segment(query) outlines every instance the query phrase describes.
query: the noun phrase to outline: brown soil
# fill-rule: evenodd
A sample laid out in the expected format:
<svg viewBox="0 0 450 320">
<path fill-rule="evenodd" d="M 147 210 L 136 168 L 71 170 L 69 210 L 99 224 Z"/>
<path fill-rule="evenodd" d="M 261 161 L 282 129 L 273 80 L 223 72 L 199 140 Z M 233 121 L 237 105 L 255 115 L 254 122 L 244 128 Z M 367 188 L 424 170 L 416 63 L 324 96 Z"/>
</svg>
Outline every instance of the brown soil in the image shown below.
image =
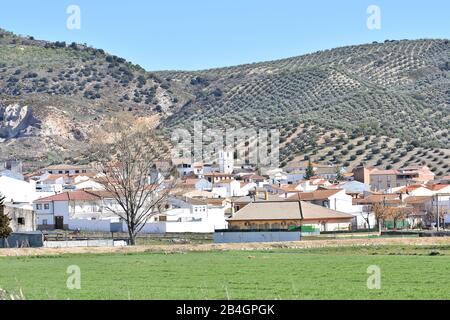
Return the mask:
<svg viewBox="0 0 450 320">
<path fill-rule="evenodd" d="M 450 238 L 391 238 L 369 239 L 350 239 L 328 240 L 321 240 L 294 242 L 274 243 L 227 244 L 207 244 L 169 245 L 154 245 L 118 248 L 106 247 L 63 248 L 58 249 L 52 248 L 37 248 L 15 249 L 0 249 L 0 256 L 42 256 L 68 254 L 90 254 L 125 253 L 157 252 L 170 253 L 199 251 L 203 252 L 210 251 L 220 251 L 243 250 L 247 251 L 260 250 L 267 250 L 283 248 L 284 249 L 302 249 L 313 248 L 336 247 L 363 246 L 396 245 L 414 245 L 418 246 L 425 245 L 450 245 Z"/>
</svg>

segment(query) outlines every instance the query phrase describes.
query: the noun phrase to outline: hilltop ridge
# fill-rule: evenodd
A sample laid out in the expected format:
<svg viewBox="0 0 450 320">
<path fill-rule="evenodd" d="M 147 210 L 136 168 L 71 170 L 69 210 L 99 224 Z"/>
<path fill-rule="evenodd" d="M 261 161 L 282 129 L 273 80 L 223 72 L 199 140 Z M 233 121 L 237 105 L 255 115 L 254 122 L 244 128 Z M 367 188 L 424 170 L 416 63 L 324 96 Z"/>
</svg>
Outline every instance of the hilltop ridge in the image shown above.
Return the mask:
<svg viewBox="0 0 450 320">
<path fill-rule="evenodd" d="M 449 174 L 450 80 L 450 41 L 437 39 L 390 41 L 332 49 L 286 59 L 201 71 L 170 71 L 148 72 L 139 66 L 104 51 L 79 44 L 54 43 L 15 35 L 0 29 L 0 110 L 12 105 L 29 106 L 35 120 L 32 128 L 22 128 L 21 133 L 0 142 L 0 156 L 50 163 L 74 159 L 82 161 L 85 144 L 112 117 L 146 117 L 158 123 L 162 133 L 169 134 L 176 127 L 191 127 L 194 120 L 203 120 L 204 127 L 215 128 L 240 127 L 280 129 L 282 142 L 281 159 L 284 166 L 291 161 L 312 158 L 316 161 L 351 166 L 363 163 L 385 167 L 426 163 L 438 174 Z"/>
</svg>

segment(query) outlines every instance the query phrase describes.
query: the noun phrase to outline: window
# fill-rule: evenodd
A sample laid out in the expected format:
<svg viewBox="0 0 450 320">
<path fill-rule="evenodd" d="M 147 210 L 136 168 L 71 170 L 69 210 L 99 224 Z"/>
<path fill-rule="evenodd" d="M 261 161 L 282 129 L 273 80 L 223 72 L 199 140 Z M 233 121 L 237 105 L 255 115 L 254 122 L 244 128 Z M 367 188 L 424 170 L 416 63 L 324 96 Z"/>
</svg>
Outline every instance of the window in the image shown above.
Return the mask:
<svg viewBox="0 0 450 320">
<path fill-rule="evenodd" d="M 44 225 L 48 225 L 48 220 L 47 219 L 43 219 L 42 224 Z"/>
<path fill-rule="evenodd" d="M 49 208 L 49 204 L 44 204 L 44 210 L 49 210 L 50 206 Z"/>
<path fill-rule="evenodd" d="M 18 220 L 18 224 L 21 225 L 25 225 L 25 218 L 21 217 L 19 217 Z"/>
<path fill-rule="evenodd" d="M 36 210 L 42 210 L 42 205 L 41 204 L 37 204 L 36 206 Z"/>
</svg>

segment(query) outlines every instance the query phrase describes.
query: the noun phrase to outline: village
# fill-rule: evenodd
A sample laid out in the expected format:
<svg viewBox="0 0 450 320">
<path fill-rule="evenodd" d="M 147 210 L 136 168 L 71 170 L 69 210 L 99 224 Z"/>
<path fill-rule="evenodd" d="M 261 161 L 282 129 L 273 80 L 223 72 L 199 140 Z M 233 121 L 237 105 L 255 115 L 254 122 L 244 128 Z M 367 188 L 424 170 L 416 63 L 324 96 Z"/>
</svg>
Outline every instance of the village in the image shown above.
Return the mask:
<svg viewBox="0 0 450 320">
<path fill-rule="evenodd" d="M 298 241 L 304 235 L 312 236 L 330 233 L 344 233 L 410 230 L 444 230 L 450 222 L 450 176 L 439 179 L 425 166 L 386 170 L 361 166 L 350 170 L 343 168 L 306 161 L 291 163 L 288 167 L 271 169 L 264 172 L 251 165 L 236 165 L 232 152 L 220 152 L 217 163 L 210 164 L 195 163 L 188 159 L 176 159 L 173 164 L 177 172 L 177 184 L 171 189 L 163 207 L 150 213 L 150 217 L 142 228 L 140 234 L 168 235 L 173 234 L 209 234 L 217 243 L 244 242 L 269 242 Z M 105 234 L 126 232 L 127 225 L 117 213 L 121 208 L 117 200 L 101 183 L 102 175 L 93 166 L 64 164 L 49 166 L 34 172 L 25 172 L 20 161 L 11 160 L 1 164 L 0 175 L 0 193 L 4 199 L 0 210 L 9 217 L 12 234 L 4 241 L 3 246 L 12 247 L 33 246 L 30 236 L 38 237 L 60 231 L 72 233 L 101 233 Z M 164 176 L 157 177 L 164 189 Z"/>
</svg>

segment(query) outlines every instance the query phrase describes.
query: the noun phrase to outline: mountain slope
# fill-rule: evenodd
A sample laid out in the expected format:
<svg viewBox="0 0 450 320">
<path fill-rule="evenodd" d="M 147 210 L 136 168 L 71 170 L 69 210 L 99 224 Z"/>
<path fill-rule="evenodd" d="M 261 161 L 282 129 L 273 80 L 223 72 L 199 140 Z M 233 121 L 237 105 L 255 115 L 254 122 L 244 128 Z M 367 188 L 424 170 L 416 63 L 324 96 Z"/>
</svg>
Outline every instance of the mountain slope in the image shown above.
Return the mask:
<svg viewBox="0 0 450 320">
<path fill-rule="evenodd" d="M 340 48 L 282 60 L 194 72 L 167 71 L 150 73 L 120 58 L 109 55 L 104 51 L 77 44 L 52 43 L 19 36 L 0 30 L 0 110 L 10 105 L 31 106 L 32 120 L 13 137 L 0 137 L 0 158 L 16 157 L 48 163 L 76 159 L 81 160 L 86 144 L 110 117 L 146 117 L 159 124 L 161 131 L 168 135 L 176 127 L 192 127 L 193 120 L 203 120 L 204 126 L 212 128 L 275 128 L 281 130 L 282 142 L 281 159 L 284 165 L 291 161 L 311 157 L 315 160 L 353 166 L 364 162 L 385 167 L 428 163 L 438 175 L 449 173 L 450 81 L 450 41 L 444 40 L 391 41 L 365 45 Z"/>
<path fill-rule="evenodd" d="M 283 163 L 306 156 L 315 160 L 355 166 L 363 162 L 373 165 L 396 165 L 429 163 L 436 173 L 448 173 L 448 156 L 450 116 L 450 42 L 446 40 L 419 40 L 415 41 L 398 41 L 341 48 L 289 59 L 215 70 L 210 70 L 193 73 L 162 73 L 161 76 L 182 79 L 183 90 L 193 92 L 196 97 L 179 111 L 168 118 L 164 125 L 170 127 L 184 126 L 196 120 L 203 120 L 207 127 L 246 127 L 277 128 L 281 130 L 282 141 L 288 141 L 281 152 Z M 416 153 L 424 151 L 419 148 L 436 148 L 438 163 L 434 164 Z M 361 150 L 352 145 L 360 136 L 364 141 L 377 140 Z M 335 130 L 334 135 L 342 135 L 343 144 L 337 146 L 330 134 Z M 398 139 L 394 150 L 387 149 L 392 139 Z M 298 128 L 305 125 L 310 129 L 304 132 Z M 392 154 L 381 157 L 382 152 Z M 345 150 L 348 143 L 351 150 Z"/>
</svg>

